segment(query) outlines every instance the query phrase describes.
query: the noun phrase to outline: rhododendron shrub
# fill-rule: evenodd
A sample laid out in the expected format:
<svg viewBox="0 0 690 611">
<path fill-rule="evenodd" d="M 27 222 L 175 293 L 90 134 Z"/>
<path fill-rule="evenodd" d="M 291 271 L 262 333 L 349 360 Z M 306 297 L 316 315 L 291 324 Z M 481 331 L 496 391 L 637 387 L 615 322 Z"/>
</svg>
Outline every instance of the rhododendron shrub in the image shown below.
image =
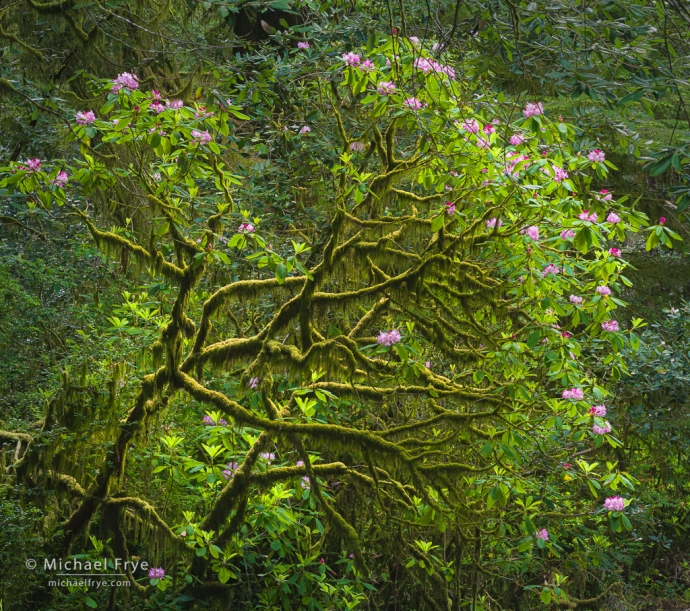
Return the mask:
<svg viewBox="0 0 690 611">
<path fill-rule="evenodd" d="M 624 485 L 634 505 L 634 481 L 614 464 L 588 463 L 582 456 L 606 443 L 617 448 L 615 409 L 606 421 L 591 406 L 609 403 L 610 383 L 627 371 L 620 351 L 636 346 L 635 326 L 615 321 L 626 263 L 613 246 L 647 223 L 623 198 L 602 199 L 591 180 L 611 170 L 609 161 L 584 159 L 573 150 L 574 128 L 550 118 L 548 106 L 531 101 L 522 115 L 489 99 L 453 70 L 397 36 L 374 49 L 349 52 L 325 68 L 333 84 L 314 78 L 304 84 L 337 151 L 328 167 L 331 178 L 318 240 L 279 230 L 252 210 L 253 197 L 236 197 L 252 177 L 233 160 L 231 141 L 236 124 L 254 125 L 243 110 L 219 99 L 214 107 L 162 100 L 133 76 L 99 85 L 107 100 L 94 120 L 73 125 L 83 156 L 69 165 L 15 163 L 4 169 L 2 185 L 26 196 L 27 206 L 65 207 L 86 225 L 95 243 L 109 256 L 134 259 L 142 276 L 172 292 L 172 301 L 158 314 L 158 336 L 146 348 L 147 373 L 138 381 L 138 395 L 112 430 L 98 431 L 101 454 L 92 457 L 93 477 L 86 478 L 74 454 L 59 463 L 71 512 L 55 536 L 54 547 L 64 555 L 76 547 L 96 517 L 121 551 L 135 544 L 139 532 L 126 521 L 132 514 L 160 533 L 166 564 L 136 590 L 143 596 L 168 587 L 170 573 L 178 574 L 191 594 L 212 584 L 240 584 L 261 564 L 261 601 L 268 609 L 309 592 L 324 606 L 352 607 L 384 590 L 392 571 L 378 558 L 373 531 L 399 532 L 398 543 L 413 585 L 444 607 L 476 600 L 479 580 L 493 588 L 476 562 L 482 548 L 491 550 L 494 573 L 523 589 L 533 574 L 541 578 L 547 560 L 534 547 L 556 559 L 566 557 L 564 521 L 621 532 L 632 527 L 628 517 L 603 511 L 601 496 Z M 129 492 L 127 455 L 141 438 L 159 448 L 153 475 L 158 485 L 186 488 L 185 510 L 172 515 Z M 147 437 L 142 433 L 179 403 L 200 406 L 196 428 Z M 31 442 L 17 470 L 23 482 L 36 482 L 45 468 L 46 445 Z M 276 588 L 278 558 L 302 563 L 300 584 Z M 316 127 L 308 138 L 293 134 L 317 168 Z M 102 217 L 115 206 L 120 224 L 105 224 Z M 596 371 L 584 364 L 587 355 L 596 354 L 602 366 Z M 566 603 L 570 595 L 559 585 L 553 596 Z M 322 549 L 333 559 L 328 572 L 322 568 Z M 335 596 L 329 586 L 337 580 L 348 587 Z M 440 541 L 452 542 L 439 554 Z"/>
</svg>

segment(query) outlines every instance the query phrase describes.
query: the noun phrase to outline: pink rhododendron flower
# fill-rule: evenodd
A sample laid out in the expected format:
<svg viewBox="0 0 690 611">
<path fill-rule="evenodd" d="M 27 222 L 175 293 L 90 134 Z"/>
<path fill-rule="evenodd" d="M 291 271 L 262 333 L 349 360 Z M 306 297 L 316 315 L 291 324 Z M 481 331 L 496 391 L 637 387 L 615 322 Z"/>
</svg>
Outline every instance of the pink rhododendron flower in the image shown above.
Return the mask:
<svg viewBox="0 0 690 611">
<path fill-rule="evenodd" d="M 227 480 L 232 479 L 230 478 L 234 477 L 235 472 L 238 468 L 239 464 L 235 462 L 231 462 L 226 465 L 227 469 L 223 470 L 222 474 L 225 478 Z"/>
<path fill-rule="evenodd" d="M 543 114 L 543 106 L 541 102 L 535 103 L 527 103 L 525 109 L 523 110 L 523 114 L 525 118 L 530 118 L 530 117 Z"/>
<path fill-rule="evenodd" d="M 306 489 L 310 487 L 310 478 L 307 476 L 303 476 L 302 479 L 301 483 L 301 487 L 306 490 Z"/>
<path fill-rule="evenodd" d="M 584 298 L 574 295 L 571 294 L 569 300 L 572 303 L 578 305 L 582 304 Z"/>
<path fill-rule="evenodd" d="M 490 123 L 488 123 L 484 126 L 483 130 L 485 133 L 490 134 L 495 132 L 496 130 L 494 126 Z"/>
<path fill-rule="evenodd" d="M 562 398 L 567 399 L 582 400 L 584 395 L 583 394 L 583 390 L 580 388 L 571 388 L 562 391 Z"/>
<path fill-rule="evenodd" d="M 491 145 L 489 141 L 481 137 L 477 137 L 476 146 L 480 148 L 487 149 L 489 149 Z"/>
<path fill-rule="evenodd" d="M 601 326 L 604 331 L 612 332 L 616 332 L 619 330 L 619 326 L 617 321 L 615 320 L 610 320 L 602 323 Z"/>
<path fill-rule="evenodd" d="M 615 213 L 614 212 L 610 212 L 607 217 L 606 220 L 608 222 L 614 224 L 621 222 L 621 218 Z"/>
<path fill-rule="evenodd" d="M 176 99 L 172 100 L 168 100 L 165 104 L 171 109 L 181 109 L 184 105 L 184 101 L 180 99 Z"/>
<path fill-rule="evenodd" d="M 610 248 L 608 252 L 611 256 L 616 257 L 620 257 L 621 255 L 621 250 L 617 248 Z"/>
<path fill-rule="evenodd" d="M 664 217 L 660 217 L 659 221 L 659 225 L 664 225 L 666 222 L 666 218 Z"/>
<path fill-rule="evenodd" d="M 364 144 L 361 142 L 352 142 L 349 147 L 351 151 L 362 152 L 364 148 Z"/>
<path fill-rule="evenodd" d="M 239 225 L 239 226 L 237 230 L 237 233 L 252 233 L 256 230 L 253 224 L 245 222 L 244 222 Z"/>
<path fill-rule="evenodd" d="M 273 453 L 262 453 L 261 452 L 260 457 L 267 461 L 269 464 L 273 461 L 275 460 L 275 454 Z"/>
<path fill-rule="evenodd" d="M 150 568 L 148 572 L 148 577 L 151 579 L 163 579 L 165 575 L 165 571 L 164 569 L 159 567 L 160 568 Z"/>
<path fill-rule="evenodd" d="M 607 296 L 611 295 L 611 289 L 607 286 L 599 286 L 595 289 L 597 293 L 603 296 Z"/>
<path fill-rule="evenodd" d="M 359 55 L 353 52 L 348 53 L 344 54 L 343 53 L 342 58 L 348 66 L 356 66 L 360 64 L 361 60 Z"/>
<path fill-rule="evenodd" d="M 523 136 L 517 134 L 513 134 L 510 138 L 509 143 L 514 146 L 518 146 L 524 143 L 524 139 Z"/>
<path fill-rule="evenodd" d="M 568 230 L 563 230 L 560 234 L 560 238 L 564 240 L 571 238 L 575 236 L 575 234 L 572 229 L 566 229 Z"/>
<path fill-rule="evenodd" d="M 605 153 L 598 149 L 594 150 L 588 154 L 588 160 L 592 162 L 603 162 L 605 158 Z"/>
<path fill-rule="evenodd" d="M 198 130 L 192 130 L 191 133 L 192 139 L 198 144 L 204 144 L 210 142 L 212 138 L 208 130 L 202 132 Z"/>
<path fill-rule="evenodd" d="M 60 188 L 64 188 L 68 181 L 68 174 L 64 171 L 60 171 L 57 175 L 51 182 L 51 183 Z"/>
<path fill-rule="evenodd" d="M 421 109 L 423 105 L 422 102 L 415 97 L 409 97 L 404 101 L 403 105 L 408 108 L 412 110 L 417 110 Z"/>
<path fill-rule="evenodd" d="M 401 335 L 399 331 L 395 329 L 387 332 L 381 331 L 377 339 L 378 344 L 387 346 L 391 346 L 401 341 Z"/>
<path fill-rule="evenodd" d="M 618 496 L 613 496 L 607 498 L 604 503 L 604 507 L 609 511 L 623 511 L 625 507 L 625 501 L 622 497 Z"/>
<path fill-rule="evenodd" d="M 22 168 L 31 172 L 35 172 L 39 170 L 41 166 L 41 161 L 37 158 L 32 158 L 26 160 L 23 164 L 19 164 Z"/>
<path fill-rule="evenodd" d="M 584 210 L 583 212 L 578 215 L 578 217 L 580 220 L 592 222 L 596 222 L 598 217 L 596 213 L 593 213 L 590 215 L 588 210 Z"/>
<path fill-rule="evenodd" d="M 76 118 L 76 124 L 84 126 L 93 123 L 96 119 L 94 112 L 91 110 L 87 111 L 81 111 L 77 113 Z"/>
<path fill-rule="evenodd" d="M 600 191 L 601 199 L 604 201 L 609 201 L 612 199 L 612 195 L 607 189 L 603 189 Z"/>
<path fill-rule="evenodd" d="M 549 534 L 547 530 L 548 529 L 538 529 L 536 533 L 536 539 L 540 539 L 545 541 L 549 539 Z"/>
<path fill-rule="evenodd" d="M 371 60 L 367 59 L 361 63 L 360 68 L 363 72 L 370 73 L 376 70 L 376 66 L 375 65 Z"/>
<path fill-rule="evenodd" d="M 539 227 L 537 226 L 531 226 L 523 230 L 524 234 L 526 235 L 530 238 L 535 241 L 539 240 Z"/>
<path fill-rule="evenodd" d="M 554 172 L 554 180 L 559 183 L 566 179 L 568 179 L 568 172 L 563 169 L 558 167 L 558 166 L 553 165 L 552 168 Z"/>
<path fill-rule="evenodd" d="M 606 421 L 604 426 L 603 427 L 597 426 L 599 425 L 594 424 L 592 428 L 593 433 L 599 435 L 603 435 L 607 434 L 611 432 L 612 428 L 609 422 L 607 421 Z"/>
<path fill-rule="evenodd" d="M 117 93 L 124 87 L 130 90 L 136 90 L 139 86 L 138 79 L 136 75 L 125 72 L 118 75 L 118 76 L 113 82 L 111 90 L 112 93 Z"/>
<path fill-rule="evenodd" d="M 433 72 L 438 74 L 442 74 L 449 77 L 451 79 L 455 79 L 455 70 L 449 66 L 442 65 L 435 61 L 424 57 L 418 57 L 414 63 L 414 68 L 419 70 L 426 74 Z"/>
<path fill-rule="evenodd" d="M 461 127 L 466 131 L 472 133 L 478 133 L 479 129 L 479 125 L 477 121 L 473 119 L 468 119 L 463 122 Z"/>
<path fill-rule="evenodd" d="M 557 266 L 553 264 L 549 264 L 544 268 L 542 272 L 542 276 L 545 277 L 550 274 L 559 274 L 560 270 L 561 269 Z"/>
<path fill-rule="evenodd" d="M 252 377 L 250 380 L 249 386 L 251 389 L 255 389 L 258 387 L 259 383 L 259 378 L 257 377 Z"/>
<path fill-rule="evenodd" d="M 566 339 L 570 339 L 572 336 L 572 334 L 566 331 L 563 331 L 561 334 L 562 337 Z"/>
<path fill-rule="evenodd" d="M 414 36 L 410 36 L 409 39 L 409 41 L 416 45 L 418 45 L 420 41 L 418 37 Z"/>
<path fill-rule="evenodd" d="M 590 415 L 598 417 L 604 417 L 606 414 L 606 406 L 602 404 L 603 405 L 600 405 L 592 406 L 589 411 Z"/>
<path fill-rule="evenodd" d="M 309 126 L 305 125 L 299 130 L 299 134 L 305 134 L 311 132 L 311 128 Z"/>
<path fill-rule="evenodd" d="M 456 211 L 456 205 L 451 202 L 447 202 L 445 203 L 446 209 L 446 214 L 449 215 L 453 215 Z"/>
<path fill-rule="evenodd" d="M 378 83 L 377 89 L 378 95 L 386 96 L 392 94 L 396 89 L 395 84 L 391 81 L 383 81 Z"/>
<path fill-rule="evenodd" d="M 310 46 L 308 42 L 304 41 L 300 41 L 297 45 L 298 49 L 305 50 L 310 48 Z"/>
<path fill-rule="evenodd" d="M 205 415 L 202 420 L 203 424 L 210 426 L 215 425 L 215 422 L 211 416 L 207 415 Z"/>
<path fill-rule="evenodd" d="M 487 228 L 492 228 L 496 227 L 500 228 L 503 224 L 501 220 L 494 217 L 492 218 L 487 220 L 486 223 Z"/>
<path fill-rule="evenodd" d="M 159 114 L 166 110 L 165 106 L 161 103 L 157 101 L 152 103 L 149 107 L 152 110 L 157 114 Z"/>
</svg>

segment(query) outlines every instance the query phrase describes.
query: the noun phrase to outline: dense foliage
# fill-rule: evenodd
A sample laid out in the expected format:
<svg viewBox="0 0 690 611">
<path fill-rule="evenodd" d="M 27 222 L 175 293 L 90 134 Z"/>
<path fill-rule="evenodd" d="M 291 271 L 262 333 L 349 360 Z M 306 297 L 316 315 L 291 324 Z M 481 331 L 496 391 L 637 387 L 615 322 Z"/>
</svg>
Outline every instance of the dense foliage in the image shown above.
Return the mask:
<svg viewBox="0 0 690 611">
<path fill-rule="evenodd" d="M 5 609 L 431 609 L 634 608 L 643 597 L 689 600 L 687 483 L 688 307 L 684 301 L 687 115 L 685 100 L 687 10 L 676 2 L 519 3 L 237 2 L 44 3 L 21 0 L 0 11 L 4 142 L 0 150 L 3 241 L 0 246 L 1 474 L 0 601 Z M 106 563 L 126 584 L 55 586 L 44 557 Z"/>
</svg>

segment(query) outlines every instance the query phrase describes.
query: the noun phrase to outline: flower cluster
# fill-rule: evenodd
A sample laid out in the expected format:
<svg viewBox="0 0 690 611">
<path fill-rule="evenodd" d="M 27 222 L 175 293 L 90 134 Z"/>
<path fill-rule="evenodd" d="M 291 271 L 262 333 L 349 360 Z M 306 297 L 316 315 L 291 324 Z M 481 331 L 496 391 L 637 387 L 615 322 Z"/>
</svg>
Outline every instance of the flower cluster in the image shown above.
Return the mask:
<svg viewBox="0 0 690 611">
<path fill-rule="evenodd" d="M 500 228 L 503 224 L 501 220 L 496 218 L 497 217 L 491 217 L 493 218 L 487 220 L 486 223 L 486 227 L 489 228 L 493 228 L 497 227 Z"/>
<path fill-rule="evenodd" d="M 477 134 L 479 131 L 479 126 L 478 122 L 474 119 L 466 119 L 461 126 L 461 128 L 468 132 Z"/>
<path fill-rule="evenodd" d="M 625 507 L 625 501 L 622 497 L 618 496 L 613 496 L 607 498 L 604 503 L 605 508 L 609 511 L 623 511 Z"/>
<path fill-rule="evenodd" d="M 258 388 L 259 382 L 259 378 L 257 377 L 253 377 L 250 379 L 250 383 L 249 385 L 251 389 L 255 389 Z"/>
<path fill-rule="evenodd" d="M 598 149 L 596 149 L 589 153 L 587 157 L 589 161 L 594 162 L 603 162 L 605 158 L 605 153 Z"/>
<path fill-rule="evenodd" d="M 565 170 L 555 165 L 551 165 L 554 173 L 554 180 L 559 183 L 564 180 L 569 178 L 568 172 Z"/>
<path fill-rule="evenodd" d="M 403 103 L 404 106 L 412 110 L 418 110 L 423 107 L 423 103 L 415 97 L 408 97 Z"/>
<path fill-rule="evenodd" d="M 270 464 L 271 463 L 275 460 L 275 454 L 266 452 L 260 454 L 260 457 L 265 460 Z"/>
<path fill-rule="evenodd" d="M 606 189 L 601 189 L 600 194 L 602 201 L 610 201 L 612 198 L 612 194 Z"/>
<path fill-rule="evenodd" d="M 584 210 L 583 212 L 578 215 L 578 217 L 580 220 L 592 222 L 594 223 L 597 222 L 598 217 L 596 213 L 594 213 L 590 214 L 588 210 Z"/>
<path fill-rule="evenodd" d="M 573 230 L 572 229 L 569 229 L 561 231 L 560 236 L 561 239 L 566 240 L 575 236 L 575 234 Z"/>
<path fill-rule="evenodd" d="M 545 529 L 540 529 L 536 531 L 536 539 L 540 539 L 545 541 L 549 539 L 549 535 L 548 530 L 544 528 Z"/>
<path fill-rule="evenodd" d="M 371 60 L 367 59 L 363 61 L 359 67 L 363 72 L 370 73 L 376 70 L 376 66 L 375 65 Z"/>
<path fill-rule="evenodd" d="M 151 579 L 163 579 L 165 576 L 165 571 L 163 568 L 159 567 L 157 568 L 150 568 L 148 572 L 148 577 Z"/>
<path fill-rule="evenodd" d="M 606 414 L 606 406 L 602 404 L 600 405 L 592 406 L 589 411 L 590 415 L 598 417 L 604 417 Z"/>
<path fill-rule="evenodd" d="M 166 110 L 166 107 L 159 101 L 154 101 L 154 102 L 150 104 L 149 108 L 155 112 L 157 114 L 159 114 Z"/>
<path fill-rule="evenodd" d="M 377 91 L 379 95 L 386 95 L 384 96 L 391 95 L 396 89 L 395 84 L 391 81 L 380 81 L 377 87 Z"/>
<path fill-rule="evenodd" d="M 621 222 L 621 218 L 615 213 L 614 212 L 610 212 L 607 217 L 606 220 L 608 222 L 614 224 Z"/>
<path fill-rule="evenodd" d="M 212 138 L 208 130 L 202 132 L 199 130 L 192 130 L 191 133 L 192 139 L 198 144 L 204 144 L 210 142 Z"/>
<path fill-rule="evenodd" d="M 54 179 L 49 182 L 60 188 L 64 188 L 68 181 L 68 174 L 64 171 L 60 171 Z"/>
<path fill-rule="evenodd" d="M 311 128 L 307 125 L 304 125 L 304 126 L 300 128 L 299 133 L 302 135 L 311 132 Z"/>
<path fill-rule="evenodd" d="M 396 329 L 387 332 L 385 331 L 381 331 L 377 339 L 378 344 L 387 346 L 391 346 L 401 341 L 401 333 Z"/>
<path fill-rule="evenodd" d="M 239 226 L 237 230 L 237 233 L 253 233 L 255 230 L 254 224 L 244 222 L 239 225 Z"/>
<path fill-rule="evenodd" d="M 221 474 L 228 480 L 234 477 L 235 473 L 239 466 L 237 462 L 231 462 L 226 465 L 227 468 Z"/>
<path fill-rule="evenodd" d="M 414 68 L 421 71 L 425 74 L 432 72 L 444 75 L 451 79 L 454 79 L 456 74 L 454 69 L 452 67 L 443 65 L 431 59 L 420 57 L 415 60 L 414 64 Z"/>
<path fill-rule="evenodd" d="M 451 202 L 447 202 L 445 203 L 446 209 L 446 213 L 447 215 L 451 215 L 455 214 L 456 210 L 456 205 Z"/>
<path fill-rule="evenodd" d="M 602 323 L 601 326 L 604 331 L 612 332 L 616 332 L 619 330 L 619 326 L 617 321 L 615 320 L 610 320 Z"/>
<path fill-rule="evenodd" d="M 610 255 L 617 258 L 621 256 L 621 250 L 617 248 L 610 248 L 608 252 Z"/>
<path fill-rule="evenodd" d="M 349 66 L 356 66 L 360 64 L 361 60 L 360 56 L 358 54 L 351 52 L 344 54 L 342 56 L 343 61 Z"/>
<path fill-rule="evenodd" d="M 607 434 L 611 432 L 612 428 L 609 422 L 607 420 L 604 425 L 605 426 L 601 427 L 596 424 L 593 425 L 592 430 L 594 434 L 599 435 L 603 435 Z"/>
<path fill-rule="evenodd" d="M 32 158 L 27 160 L 22 164 L 18 164 L 22 169 L 27 170 L 31 172 L 36 172 L 40 169 L 41 165 L 41 160 L 37 158 Z"/>
<path fill-rule="evenodd" d="M 561 269 L 557 266 L 553 264 L 548 264 L 542 271 L 542 276 L 545 277 L 550 274 L 559 274 L 560 270 Z"/>
<path fill-rule="evenodd" d="M 612 291 L 611 290 L 608 286 L 602 285 L 604 286 L 597 286 L 596 291 L 599 294 L 606 297 L 607 296 L 611 295 Z"/>
<path fill-rule="evenodd" d="M 169 109 L 179 109 L 183 108 L 184 104 L 184 101 L 180 99 L 173 99 L 175 100 L 170 100 L 166 101 L 166 104 Z"/>
<path fill-rule="evenodd" d="M 136 75 L 125 72 L 118 75 L 118 76 L 113 82 L 111 90 L 112 93 L 117 93 L 124 87 L 130 90 L 136 90 L 139 86 L 138 79 Z"/>
<path fill-rule="evenodd" d="M 81 111 L 77 113 L 76 118 L 76 123 L 82 126 L 87 125 L 93 123 L 96 119 L 94 112 L 91 110 L 87 111 Z"/>
<path fill-rule="evenodd" d="M 304 41 L 300 41 L 297 45 L 298 49 L 305 50 L 310 48 L 310 46 L 308 42 Z"/>
<path fill-rule="evenodd" d="M 510 137 L 509 144 L 513 146 L 518 146 L 524 143 L 525 141 L 523 136 L 518 134 L 514 134 Z"/>
<path fill-rule="evenodd" d="M 565 399 L 582 400 L 584 395 L 582 388 L 572 388 L 563 390 L 562 394 L 562 398 Z"/>
<path fill-rule="evenodd" d="M 535 241 L 539 240 L 539 227 L 537 226 L 531 226 L 523 230 L 523 233 L 533 240 Z"/>
<path fill-rule="evenodd" d="M 360 152 L 364 150 L 364 144 L 361 142 L 356 141 L 350 143 L 350 150 L 357 152 Z"/>
<path fill-rule="evenodd" d="M 581 305 L 583 302 L 583 298 L 578 296 L 574 295 L 571 294 L 569 298 L 570 303 L 576 304 L 577 305 Z"/>
<path fill-rule="evenodd" d="M 525 118 L 529 118 L 538 115 L 542 115 L 544 111 L 543 106 L 541 102 L 535 103 L 527 103 L 525 109 L 523 110 L 523 114 Z"/>
</svg>

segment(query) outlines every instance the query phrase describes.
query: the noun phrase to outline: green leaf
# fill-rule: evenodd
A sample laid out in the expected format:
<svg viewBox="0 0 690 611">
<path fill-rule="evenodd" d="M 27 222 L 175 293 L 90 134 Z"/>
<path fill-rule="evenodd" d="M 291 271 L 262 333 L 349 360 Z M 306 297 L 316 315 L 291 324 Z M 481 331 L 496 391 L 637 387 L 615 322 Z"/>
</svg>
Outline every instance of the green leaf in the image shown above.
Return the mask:
<svg viewBox="0 0 690 611">
<path fill-rule="evenodd" d="M 444 223 L 444 215 L 440 214 L 432 220 L 431 227 L 432 232 L 437 232 L 443 227 Z"/>
<path fill-rule="evenodd" d="M 97 604 L 91 597 L 87 596 L 85 599 L 85 603 L 89 608 L 96 609 L 98 605 Z"/>
</svg>

